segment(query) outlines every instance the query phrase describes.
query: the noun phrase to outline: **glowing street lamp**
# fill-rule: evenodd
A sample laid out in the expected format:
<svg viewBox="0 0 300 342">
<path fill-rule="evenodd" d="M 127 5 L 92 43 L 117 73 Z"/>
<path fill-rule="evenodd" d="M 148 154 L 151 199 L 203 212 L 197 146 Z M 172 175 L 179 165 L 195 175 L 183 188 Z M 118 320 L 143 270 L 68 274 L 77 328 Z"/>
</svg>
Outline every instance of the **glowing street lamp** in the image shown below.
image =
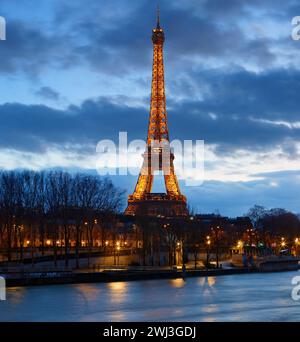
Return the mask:
<svg viewBox="0 0 300 342">
<path fill-rule="evenodd" d="M 298 248 L 300 244 L 300 240 L 297 236 L 297 238 L 295 238 L 295 250 L 297 256 L 298 254 L 298 249 L 300 248 Z"/>
<path fill-rule="evenodd" d="M 207 251 L 206 255 L 207 253 L 206 260 L 206 267 L 209 268 L 209 252 L 211 243 L 210 236 L 207 236 L 206 239 L 207 239 L 206 242 L 207 248 L 206 253 Z"/>
<path fill-rule="evenodd" d="M 237 248 L 240 249 L 243 247 L 243 241 L 239 240 L 237 243 Z"/>
<path fill-rule="evenodd" d="M 285 247 L 286 246 L 286 242 L 284 237 L 281 238 L 281 244 L 280 242 L 281 247 Z"/>
<path fill-rule="evenodd" d="M 206 235 L 206 243 L 209 247 L 211 243 L 211 242 L 209 234 L 207 237 Z"/>
</svg>

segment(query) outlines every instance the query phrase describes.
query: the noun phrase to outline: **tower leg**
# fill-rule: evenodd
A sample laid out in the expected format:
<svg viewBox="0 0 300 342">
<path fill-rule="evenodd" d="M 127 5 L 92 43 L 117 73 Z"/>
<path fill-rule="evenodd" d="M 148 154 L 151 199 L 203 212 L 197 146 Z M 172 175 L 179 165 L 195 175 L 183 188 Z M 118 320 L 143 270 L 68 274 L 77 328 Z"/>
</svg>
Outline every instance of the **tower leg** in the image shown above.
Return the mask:
<svg viewBox="0 0 300 342">
<path fill-rule="evenodd" d="M 171 159 L 170 170 L 170 174 L 165 174 L 164 177 L 166 190 L 169 195 L 175 195 L 177 196 L 181 194 L 180 191 L 178 182 L 174 169 L 173 161 Z"/>
</svg>

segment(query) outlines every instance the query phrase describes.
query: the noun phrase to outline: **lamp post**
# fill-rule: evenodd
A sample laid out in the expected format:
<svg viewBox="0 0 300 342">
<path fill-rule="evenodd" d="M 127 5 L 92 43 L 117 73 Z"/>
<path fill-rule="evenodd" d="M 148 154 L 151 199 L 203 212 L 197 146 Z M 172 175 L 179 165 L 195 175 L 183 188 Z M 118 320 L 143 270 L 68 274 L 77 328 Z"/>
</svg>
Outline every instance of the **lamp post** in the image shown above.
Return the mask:
<svg viewBox="0 0 300 342">
<path fill-rule="evenodd" d="M 117 246 L 117 265 L 119 265 L 119 260 L 120 250 L 120 246 Z"/>
<path fill-rule="evenodd" d="M 213 238 L 215 243 L 216 251 L 216 267 L 219 268 L 219 248 L 220 238 L 223 231 L 222 230 L 220 227 L 221 226 L 216 226 L 216 228 L 212 227 L 214 228 L 211 229 L 213 233 Z"/>
<path fill-rule="evenodd" d="M 207 252 L 206 255 L 207 253 L 206 264 L 206 268 L 209 268 L 209 255 L 210 247 L 211 243 L 210 236 L 207 236 L 206 239 Z"/>
<path fill-rule="evenodd" d="M 295 254 L 297 257 L 298 253 L 298 249 L 300 242 L 300 240 L 297 236 L 295 239 Z"/>
<path fill-rule="evenodd" d="M 114 247 L 114 265 L 120 264 L 119 263 L 119 257 L 120 247 L 120 243 L 121 242 L 117 241 Z"/>
<path fill-rule="evenodd" d="M 284 237 L 282 237 L 281 240 L 281 246 L 283 249 L 286 245 L 286 242 Z"/>
</svg>

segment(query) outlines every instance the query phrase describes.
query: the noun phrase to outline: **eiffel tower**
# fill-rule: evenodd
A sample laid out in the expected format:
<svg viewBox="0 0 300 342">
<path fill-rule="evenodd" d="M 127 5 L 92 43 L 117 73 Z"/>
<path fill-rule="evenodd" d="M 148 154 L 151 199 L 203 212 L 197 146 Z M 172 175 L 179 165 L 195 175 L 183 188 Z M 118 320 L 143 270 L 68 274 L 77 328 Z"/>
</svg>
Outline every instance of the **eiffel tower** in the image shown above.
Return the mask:
<svg viewBox="0 0 300 342">
<path fill-rule="evenodd" d="M 169 217 L 178 216 L 187 216 L 188 212 L 186 202 L 186 197 L 181 194 L 174 168 L 174 156 L 173 152 L 170 148 L 167 119 L 164 74 L 163 47 L 165 39 L 164 32 L 160 25 L 160 13 L 158 8 L 157 17 L 157 26 L 152 31 L 153 53 L 152 84 L 150 113 L 148 131 L 146 152 L 143 155 L 143 165 L 133 194 L 128 196 L 128 205 L 124 215 L 159 216 Z M 162 171 L 164 177 L 166 193 L 151 193 L 155 172 Z"/>
</svg>

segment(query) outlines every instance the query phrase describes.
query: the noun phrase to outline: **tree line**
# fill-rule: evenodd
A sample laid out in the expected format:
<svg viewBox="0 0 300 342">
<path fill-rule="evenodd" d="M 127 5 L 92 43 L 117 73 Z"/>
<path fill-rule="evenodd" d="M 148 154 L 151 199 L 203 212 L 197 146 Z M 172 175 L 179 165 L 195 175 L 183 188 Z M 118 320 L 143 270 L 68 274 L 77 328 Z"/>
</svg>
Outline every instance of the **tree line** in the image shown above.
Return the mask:
<svg viewBox="0 0 300 342">
<path fill-rule="evenodd" d="M 69 240 L 72 233 L 76 240 L 75 250 L 77 266 L 82 235 L 86 236 L 87 246 L 91 248 L 93 244 L 93 231 L 102 219 L 102 227 L 109 223 L 110 219 L 119 211 L 122 205 L 123 192 L 114 186 L 109 179 L 87 174 L 72 174 L 61 171 L 45 172 L 23 171 L 1 171 L 0 176 L 0 248 L 6 252 L 8 261 L 12 261 L 12 253 L 14 249 L 18 249 L 20 262 L 23 260 L 25 242 L 31 247 L 32 260 L 34 260 L 35 246 L 39 245 L 43 255 L 46 245 L 46 239 L 51 238 L 54 254 L 54 262 L 56 263 L 58 246 L 61 238 L 65 251 L 65 265 L 68 265 Z"/>
<path fill-rule="evenodd" d="M 147 217 L 142 213 L 136 217 L 126 218 L 119 214 L 123 206 L 124 192 L 114 186 L 109 179 L 87 174 L 75 174 L 59 171 L 45 172 L 23 171 L 1 171 L 0 176 L 0 254 L 9 262 L 18 259 L 21 263 L 27 257 L 33 264 L 38 256 L 50 253 L 56 267 L 59 256 L 64 258 L 65 266 L 69 265 L 70 252 L 75 254 L 76 266 L 79 267 L 80 252 L 86 252 L 89 262 L 94 246 L 100 247 L 99 251 L 115 253 L 117 248 L 128 249 L 141 254 L 142 264 L 158 264 L 167 250 L 169 265 L 176 263 L 176 255 L 182 254 L 182 262 L 187 261 L 187 255 L 192 255 L 196 264 L 200 253 L 214 254 L 218 265 L 220 255 L 228 252 L 240 242 L 251 251 L 252 246 L 260 246 L 262 250 L 266 248 L 281 249 L 285 247 L 300 247 L 300 221 L 298 216 L 283 209 L 267 209 L 257 205 L 250 209 L 245 217 L 233 219 L 221 217 L 220 215 L 192 215 L 182 218 Z"/>
</svg>

